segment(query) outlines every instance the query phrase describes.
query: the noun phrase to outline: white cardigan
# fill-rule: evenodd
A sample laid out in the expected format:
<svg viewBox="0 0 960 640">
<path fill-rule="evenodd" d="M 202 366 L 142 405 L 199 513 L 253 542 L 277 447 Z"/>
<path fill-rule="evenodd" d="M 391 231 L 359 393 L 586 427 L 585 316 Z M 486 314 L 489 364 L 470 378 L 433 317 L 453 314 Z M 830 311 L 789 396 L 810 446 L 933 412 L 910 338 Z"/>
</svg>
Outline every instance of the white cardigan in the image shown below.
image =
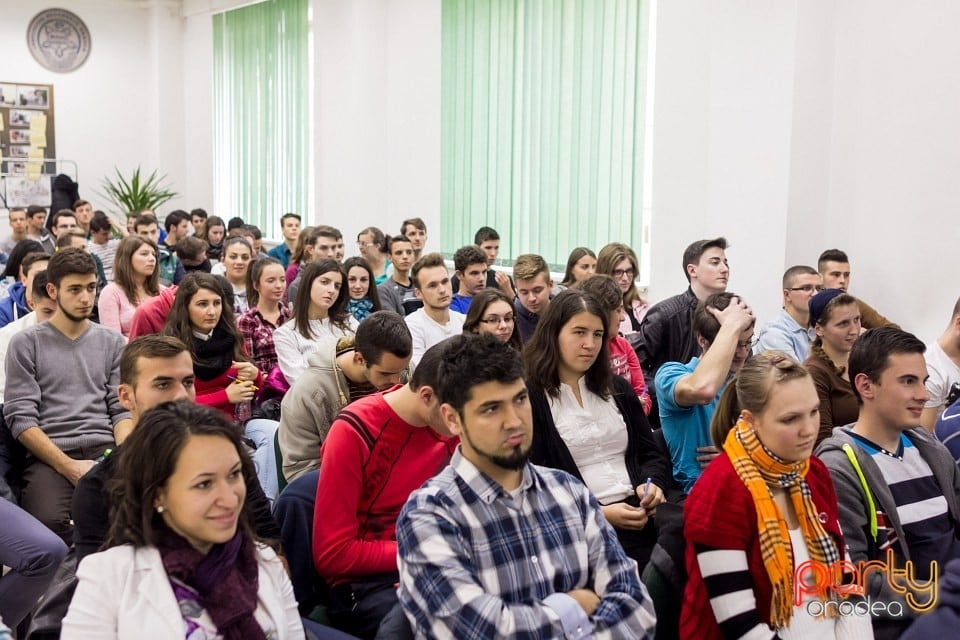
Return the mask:
<svg viewBox="0 0 960 640">
<path fill-rule="evenodd" d="M 155 547 L 135 548 L 131 545 L 123 545 L 87 556 L 81 561 L 77 573 L 79 582 L 68 611 L 63 620 L 61 638 L 65 640 L 90 639 L 183 640 L 187 629 L 158 551 Z M 263 547 L 258 549 L 259 585 L 257 619 L 269 618 L 277 628 L 276 640 L 302 640 L 305 636 L 291 584 L 281 563 L 272 550 Z"/>
</svg>

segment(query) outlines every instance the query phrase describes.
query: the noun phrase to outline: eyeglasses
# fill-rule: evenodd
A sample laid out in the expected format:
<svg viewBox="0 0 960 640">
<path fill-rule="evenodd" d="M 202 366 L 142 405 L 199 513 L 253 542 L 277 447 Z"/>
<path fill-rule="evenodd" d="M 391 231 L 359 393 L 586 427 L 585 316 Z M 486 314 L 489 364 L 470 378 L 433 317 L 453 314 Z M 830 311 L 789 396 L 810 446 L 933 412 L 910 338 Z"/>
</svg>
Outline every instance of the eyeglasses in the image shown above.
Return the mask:
<svg viewBox="0 0 960 640">
<path fill-rule="evenodd" d="M 632 267 L 627 269 L 616 269 L 612 271 L 612 276 L 616 279 L 626 276 L 633 278 L 635 274 L 635 271 Z"/>
<path fill-rule="evenodd" d="M 802 291 L 806 293 L 817 292 L 823 291 L 824 287 L 820 285 L 814 285 L 808 284 L 799 287 L 795 287 L 787 288 L 788 291 Z"/>
<path fill-rule="evenodd" d="M 752 349 L 759 343 L 759 339 L 754 335 L 750 340 L 742 341 L 737 341 L 736 346 L 737 350 L 748 349 Z"/>
<path fill-rule="evenodd" d="M 510 324 L 514 324 L 515 320 L 514 315 L 509 315 L 505 316 L 490 316 L 479 320 L 483 323 L 487 325 L 496 326 L 500 325 L 501 323 L 509 325 Z"/>
<path fill-rule="evenodd" d="M 363 249 L 364 249 L 369 246 L 373 246 L 376 244 L 372 242 L 368 242 L 358 241 L 356 244 L 358 248 Z"/>
</svg>

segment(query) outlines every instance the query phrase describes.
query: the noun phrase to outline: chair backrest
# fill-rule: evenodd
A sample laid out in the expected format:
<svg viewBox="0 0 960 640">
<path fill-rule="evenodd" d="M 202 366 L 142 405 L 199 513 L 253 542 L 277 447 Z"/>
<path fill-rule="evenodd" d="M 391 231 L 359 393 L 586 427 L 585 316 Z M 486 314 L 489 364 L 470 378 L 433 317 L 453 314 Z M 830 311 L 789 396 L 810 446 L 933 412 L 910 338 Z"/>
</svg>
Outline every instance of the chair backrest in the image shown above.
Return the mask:
<svg viewBox="0 0 960 640">
<path fill-rule="evenodd" d="M 299 477 L 289 484 L 282 490 L 275 503 L 274 515 L 280 527 L 283 549 L 289 565 L 292 585 L 302 615 L 307 615 L 316 606 L 325 602 L 327 589 L 325 583 L 317 573 L 314 566 L 312 544 L 312 531 L 316 494 L 320 471 L 315 469 Z"/>
</svg>

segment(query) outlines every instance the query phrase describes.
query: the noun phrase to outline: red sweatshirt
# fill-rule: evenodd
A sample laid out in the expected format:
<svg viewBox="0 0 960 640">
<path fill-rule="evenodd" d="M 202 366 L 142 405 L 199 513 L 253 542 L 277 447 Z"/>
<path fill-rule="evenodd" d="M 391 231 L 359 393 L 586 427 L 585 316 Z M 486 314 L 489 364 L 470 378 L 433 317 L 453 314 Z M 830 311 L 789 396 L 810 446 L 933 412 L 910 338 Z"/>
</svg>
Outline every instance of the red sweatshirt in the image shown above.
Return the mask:
<svg viewBox="0 0 960 640">
<path fill-rule="evenodd" d="M 235 367 L 231 367 L 218 377 L 208 381 L 204 381 L 198 378 L 195 379 L 196 403 L 216 408 L 225 413 L 230 419 L 234 419 L 236 405 L 229 401 L 225 388 L 234 382 L 239 372 Z M 263 374 L 259 372 L 254 384 L 258 388 L 262 387 Z"/>
<path fill-rule="evenodd" d="M 333 423 L 320 451 L 321 465 L 314 516 L 313 555 L 317 571 L 328 583 L 337 584 L 349 581 L 362 581 L 364 577 L 397 570 L 396 519 L 410 494 L 447 465 L 458 443 L 458 438 L 441 436 L 429 427 L 413 427 L 402 420 L 379 393 L 361 398 L 345 407 Z"/>
</svg>

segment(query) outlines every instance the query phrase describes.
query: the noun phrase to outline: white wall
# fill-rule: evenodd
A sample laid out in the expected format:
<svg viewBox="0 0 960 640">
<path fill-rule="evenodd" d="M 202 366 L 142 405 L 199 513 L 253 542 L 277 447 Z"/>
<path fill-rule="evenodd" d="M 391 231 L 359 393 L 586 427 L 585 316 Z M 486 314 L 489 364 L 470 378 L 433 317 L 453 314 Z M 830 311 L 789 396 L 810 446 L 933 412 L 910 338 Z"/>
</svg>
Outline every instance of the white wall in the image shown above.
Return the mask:
<svg viewBox="0 0 960 640">
<path fill-rule="evenodd" d="M 58 157 L 77 161 L 81 195 L 99 208 L 109 204 L 96 195 L 103 177 L 112 174 L 115 166 L 127 175 L 139 164 L 145 170 L 157 169 L 168 174 L 175 190 L 189 196 L 184 186 L 188 168 L 184 135 L 184 103 L 180 78 L 183 72 L 182 48 L 183 32 L 177 11 L 160 4 L 148 8 L 145 4 L 115 0 L 72 0 L 59 5 L 79 15 L 90 31 L 92 42 L 90 54 L 85 64 L 74 72 L 63 74 L 46 71 L 32 58 L 26 46 L 26 29 L 33 16 L 51 4 L 41 0 L 0 0 L 0 42 L 4 42 L 0 81 L 48 83 L 54 85 L 56 153 Z M 173 202 L 169 206 L 185 204 L 186 197 Z M 205 113 L 209 111 L 208 105 L 200 105 Z"/>
</svg>

